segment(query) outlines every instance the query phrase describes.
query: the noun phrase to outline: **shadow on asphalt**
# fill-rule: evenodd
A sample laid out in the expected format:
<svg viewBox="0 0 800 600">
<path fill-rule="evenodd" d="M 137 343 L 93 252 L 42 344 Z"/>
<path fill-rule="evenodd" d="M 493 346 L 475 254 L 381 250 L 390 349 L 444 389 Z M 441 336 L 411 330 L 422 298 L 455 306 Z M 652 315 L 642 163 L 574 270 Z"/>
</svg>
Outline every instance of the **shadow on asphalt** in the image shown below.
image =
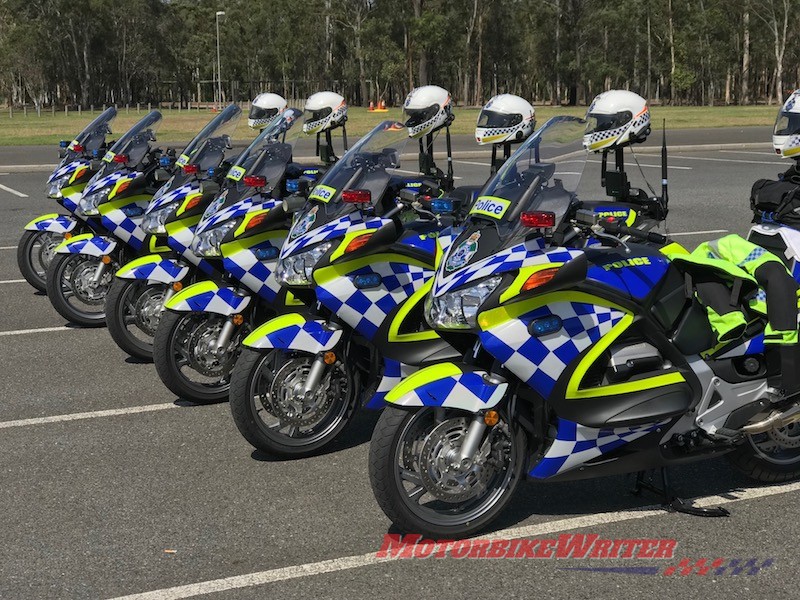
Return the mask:
<svg viewBox="0 0 800 600">
<path fill-rule="evenodd" d="M 335 441 L 332 445 L 319 452 L 316 456 L 324 456 L 359 446 L 369 442 L 375 425 L 380 414 L 380 411 L 373 411 L 361 410 L 355 417 L 353 421 L 340 438 Z M 254 450 L 251 454 L 252 459 L 262 462 L 279 462 L 297 460 L 303 459 L 297 459 L 274 456 L 260 450 Z"/>
</svg>

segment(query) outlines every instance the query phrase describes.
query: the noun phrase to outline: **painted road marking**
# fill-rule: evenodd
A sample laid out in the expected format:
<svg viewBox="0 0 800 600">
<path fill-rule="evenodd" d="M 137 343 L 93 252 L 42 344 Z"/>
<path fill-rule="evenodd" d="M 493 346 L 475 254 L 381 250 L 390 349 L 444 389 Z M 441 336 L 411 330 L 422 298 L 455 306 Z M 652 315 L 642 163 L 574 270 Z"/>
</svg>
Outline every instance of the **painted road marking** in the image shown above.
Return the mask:
<svg viewBox="0 0 800 600">
<path fill-rule="evenodd" d="M 10 428 L 53 423 L 106 417 L 151 412 L 174 408 L 181 408 L 176 404 L 171 402 L 169 403 L 164 403 L 125 408 L 59 415 L 54 416 L 7 421 L 0 421 L 0 429 Z"/>
<path fill-rule="evenodd" d="M 25 279 L 11 279 L 9 280 L 0 280 L 0 284 L 9 284 L 22 283 L 26 281 Z"/>
<path fill-rule="evenodd" d="M 0 250 L 14 250 L 18 248 L 18 246 L 0 246 Z"/>
<path fill-rule="evenodd" d="M 28 196 L 29 195 L 25 194 L 7 186 L 0 184 L 0 189 L 1 189 L 19 197 L 23 198 L 27 198 Z"/>
<path fill-rule="evenodd" d="M 668 169 L 681 170 L 693 170 L 693 167 L 682 166 L 672 165 L 668 165 Z M 643 163 L 638 166 L 650 168 L 661 168 L 661 165 L 655 164 L 645 164 Z M 602 161 L 592 160 L 588 160 L 587 163 L 598 164 L 602 164 Z M 632 164 L 628 166 L 633 166 Z M 634 165 L 637 163 L 633 163 Z"/>
<path fill-rule="evenodd" d="M 10 336 L 23 335 L 33 333 L 42 333 L 62 331 L 80 331 L 80 328 L 61 326 L 51 327 L 28 329 L 0 331 L 0 336 Z"/>
<path fill-rule="evenodd" d="M 751 154 L 765 156 L 774 156 L 772 157 L 778 156 L 773 152 L 745 150 L 719 150 L 720 153 L 745 154 Z"/>
<path fill-rule="evenodd" d="M 376 552 L 280 568 L 186 585 L 118 597 L 111 600 L 175 600 L 301 578 L 311 576 L 353 569 L 395 560 L 390 557 L 378 558 Z M 661 507 L 647 506 L 637 509 L 581 516 L 503 530 L 487 535 L 478 536 L 480 540 L 529 538 L 583 528 L 592 527 L 670 514 Z M 800 490 L 800 481 L 789 484 L 732 491 L 722 496 L 711 496 L 694 499 L 694 505 L 700 507 L 717 506 L 734 502 L 793 492 Z"/>
<path fill-rule="evenodd" d="M 406 174 L 423 177 L 427 177 L 418 171 L 414 171 L 399 169 L 393 169 L 395 168 L 391 169 L 393 172 Z M 458 180 L 463 179 L 463 177 L 453 177 L 454 180 Z"/>
<path fill-rule="evenodd" d="M 696 156 L 682 156 L 672 155 L 669 157 L 679 160 L 694 160 L 701 161 L 724 162 L 747 164 L 759 164 L 775 166 L 785 166 L 785 163 L 774 161 L 759 161 L 738 159 L 726 158 L 698 157 Z"/>
<path fill-rule="evenodd" d="M 672 233 L 669 234 L 670 237 L 682 236 L 701 235 L 722 233 L 726 233 L 729 231 L 724 229 L 717 230 L 709 230 L 688 232 Z"/>
</svg>

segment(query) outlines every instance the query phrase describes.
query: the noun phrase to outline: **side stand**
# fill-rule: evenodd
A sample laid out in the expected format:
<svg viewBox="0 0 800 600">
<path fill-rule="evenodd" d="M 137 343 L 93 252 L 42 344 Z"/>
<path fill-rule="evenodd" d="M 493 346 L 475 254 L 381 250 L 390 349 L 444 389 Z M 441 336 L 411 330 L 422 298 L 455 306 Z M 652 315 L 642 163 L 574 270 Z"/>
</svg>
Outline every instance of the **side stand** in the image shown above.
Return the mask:
<svg viewBox="0 0 800 600">
<path fill-rule="evenodd" d="M 666 466 L 660 469 L 661 479 L 661 487 L 654 484 L 652 476 L 645 480 L 645 471 L 641 471 L 637 473 L 634 486 L 632 493 L 638 496 L 645 490 L 660 496 L 662 500 L 662 505 L 667 511 L 680 513 L 703 517 L 725 517 L 730 516 L 730 512 L 724 508 L 720 507 L 712 508 L 696 507 L 675 495 L 669 480 Z"/>
</svg>

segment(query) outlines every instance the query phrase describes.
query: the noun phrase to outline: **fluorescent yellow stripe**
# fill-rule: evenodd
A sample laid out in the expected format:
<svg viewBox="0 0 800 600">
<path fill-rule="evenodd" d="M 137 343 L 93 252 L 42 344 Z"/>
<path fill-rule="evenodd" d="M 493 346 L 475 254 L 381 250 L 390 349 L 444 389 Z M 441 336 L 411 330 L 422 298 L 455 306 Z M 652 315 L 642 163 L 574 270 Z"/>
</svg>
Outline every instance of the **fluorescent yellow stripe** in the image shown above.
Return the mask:
<svg viewBox="0 0 800 600">
<path fill-rule="evenodd" d="M 140 267 L 155 263 L 159 263 L 164 258 L 158 254 L 150 254 L 133 260 L 126 264 L 117 271 L 117 276 L 123 276 Z"/>
<path fill-rule="evenodd" d="M 264 337 L 279 330 L 292 326 L 301 326 L 306 323 L 306 319 L 298 313 L 290 313 L 272 319 L 258 327 L 249 335 L 244 339 L 243 344 L 248 346 L 254 344 Z"/>
<path fill-rule="evenodd" d="M 178 305 L 187 300 L 196 296 L 209 292 L 215 292 L 220 288 L 217 284 L 211 281 L 202 281 L 189 286 L 180 291 L 171 297 L 165 304 L 165 308 L 169 309 L 177 307 Z"/>
<path fill-rule="evenodd" d="M 615 309 L 627 313 L 625 309 L 607 300 L 581 292 L 553 292 L 493 309 L 478 315 L 478 323 L 482 330 L 491 329 L 511 320 L 515 319 L 521 315 L 551 303 L 562 302 L 577 302 L 598 305 Z"/>
<path fill-rule="evenodd" d="M 288 230 L 273 230 L 257 235 L 221 244 L 220 250 L 223 257 L 229 257 L 237 253 L 245 250 L 249 250 L 265 241 L 280 240 L 288 235 Z M 280 248 L 282 241 L 274 245 Z"/>
<path fill-rule="evenodd" d="M 665 255 L 688 255 L 689 251 L 680 244 L 676 242 L 671 242 L 671 243 L 661 248 L 660 252 Z"/>
<path fill-rule="evenodd" d="M 388 392 L 385 398 L 386 402 L 394 402 L 398 400 L 406 394 L 422 386 L 435 381 L 449 377 L 456 377 L 464 372 L 455 364 L 451 362 L 444 363 L 424 368 L 412 374 L 403 380 Z"/>
<path fill-rule="evenodd" d="M 66 239 L 57 246 L 54 251 L 56 252 L 67 247 L 71 244 L 77 242 L 94 238 L 98 234 L 92 233 L 87 233 L 85 234 L 78 235 L 68 239 Z"/>
<path fill-rule="evenodd" d="M 376 254 L 362 257 L 358 259 L 334 265 L 329 266 L 313 271 L 314 281 L 319 285 L 323 285 L 334 279 L 346 276 L 351 272 L 363 267 L 379 263 L 392 262 L 397 262 L 412 265 L 431 270 L 432 265 L 402 255 L 390 253 Z"/>
<path fill-rule="evenodd" d="M 388 332 L 388 342 L 412 342 L 434 340 L 439 338 L 438 334 L 432 330 L 402 334 L 399 333 L 399 327 L 409 313 L 427 294 L 432 288 L 434 280 L 432 276 L 426 283 L 403 303 L 391 323 Z"/>
<path fill-rule="evenodd" d="M 45 220 L 54 219 L 61 215 L 57 213 L 52 213 L 50 214 L 43 215 L 34 219 L 25 225 L 25 229 L 26 228 L 34 226 L 38 223 Z"/>
</svg>

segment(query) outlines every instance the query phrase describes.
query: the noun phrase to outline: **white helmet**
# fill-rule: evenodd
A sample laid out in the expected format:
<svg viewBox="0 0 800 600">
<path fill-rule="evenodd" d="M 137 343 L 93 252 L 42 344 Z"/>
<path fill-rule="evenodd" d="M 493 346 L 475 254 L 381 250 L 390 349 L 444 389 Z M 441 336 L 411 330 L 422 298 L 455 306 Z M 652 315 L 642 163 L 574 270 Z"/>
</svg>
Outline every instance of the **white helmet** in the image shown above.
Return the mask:
<svg viewBox="0 0 800 600">
<path fill-rule="evenodd" d="M 586 114 L 587 126 L 583 143 L 586 150 L 597 151 L 622 147 L 631 143 L 644 141 L 650 132 L 650 115 L 646 100 L 633 92 L 622 90 L 612 90 L 600 94 L 594 100 Z"/>
<path fill-rule="evenodd" d="M 254 129 L 263 129 L 272 123 L 287 107 L 287 102 L 282 96 L 272 93 L 261 93 L 252 102 L 250 112 L 248 116 L 248 126 Z"/>
<path fill-rule="evenodd" d="M 311 95 L 307 100 L 304 108 L 305 114 L 305 123 L 302 131 L 307 134 L 313 134 L 337 127 L 346 121 L 348 108 L 343 96 L 331 91 L 323 91 Z"/>
<path fill-rule="evenodd" d="M 510 94 L 501 94 L 491 98 L 481 111 L 478 117 L 475 132 L 476 142 L 481 145 L 523 141 L 533 133 L 535 126 L 535 109 L 529 102 L 518 96 Z"/>
<path fill-rule="evenodd" d="M 773 146 L 777 154 L 784 158 L 795 158 L 800 157 L 800 90 L 795 90 L 789 97 L 779 111 L 777 116 L 773 134 Z"/>
<path fill-rule="evenodd" d="M 403 109 L 405 125 L 408 129 L 409 138 L 419 138 L 449 124 L 453 119 L 451 98 L 448 91 L 438 86 L 432 85 L 426 85 L 412 90 L 406 98 Z"/>
</svg>

